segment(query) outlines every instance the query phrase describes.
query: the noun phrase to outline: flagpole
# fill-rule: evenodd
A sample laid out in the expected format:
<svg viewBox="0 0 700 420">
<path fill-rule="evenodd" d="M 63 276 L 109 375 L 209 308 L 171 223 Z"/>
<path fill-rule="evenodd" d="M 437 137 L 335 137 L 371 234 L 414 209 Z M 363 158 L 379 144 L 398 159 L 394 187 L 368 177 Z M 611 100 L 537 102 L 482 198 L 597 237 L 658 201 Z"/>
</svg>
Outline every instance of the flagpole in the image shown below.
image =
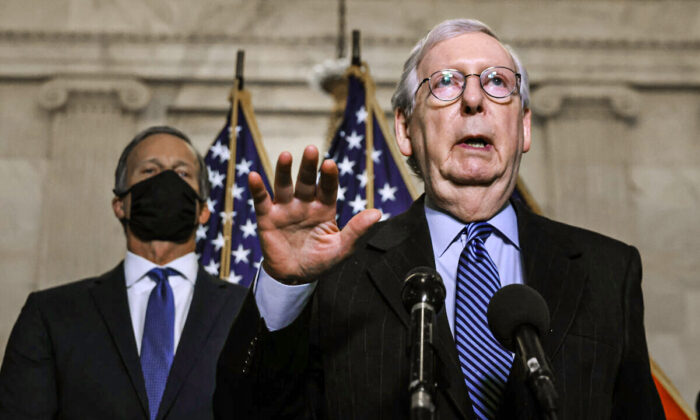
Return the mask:
<svg viewBox="0 0 700 420">
<path fill-rule="evenodd" d="M 517 179 L 516 187 L 525 201 L 526 205 L 537 215 L 543 215 L 543 212 L 526 186 L 523 178 L 519 175 Z"/>
<path fill-rule="evenodd" d="M 264 145 L 262 141 L 262 137 L 254 115 L 250 91 L 244 90 L 239 92 L 240 107 L 247 122 L 255 146 L 265 175 L 268 180 L 272 179 L 272 167 Z"/>
<path fill-rule="evenodd" d="M 231 241 L 233 222 L 233 214 L 234 198 L 231 189 L 235 180 L 235 168 L 237 141 L 238 111 L 240 99 L 240 91 L 243 85 L 243 74 L 244 54 L 244 50 L 238 50 L 237 55 L 235 80 L 229 98 L 231 105 L 231 110 L 229 132 L 229 158 L 227 168 L 226 186 L 225 193 L 225 202 L 222 233 L 224 240 L 224 244 L 221 251 L 219 277 L 222 279 L 228 279 L 230 275 Z"/>
<path fill-rule="evenodd" d="M 403 157 L 398 149 L 394 136 L 390 130 L 389 130 L 387 122 L 384 116 L 384 112 L 381 108 L 376 100 L 376 97 L 373 96 L 372 105 L 373 114 L 377 116 L 377 122 L 384 137 L 387 147 L 389 150 L 403 180 L 404 184 L 413 200 L 417 199 L 420 195 L 416 190 L 411 176 L 403 161 Z"/>
<path fill-rule="evenodd" d="M 374 208 L 374 171 L 372 153 L 374 148 L 373 139 L 373 114 L 371 104 L 371 99 L 374 94 L 374 90 L 370 83 L 369 77 L 365 77 L 366 72 L 361 70 L 360 72 L 365 92 L 365 109 L 367 114 L 365 121 L 365 131 L 366 185 L 366 196 L 367 208 Z M 360 30 L 352 30 L 352 54 L 351 65 L 360 68 L 362 65 L 360 57 Z"/>
</svg>

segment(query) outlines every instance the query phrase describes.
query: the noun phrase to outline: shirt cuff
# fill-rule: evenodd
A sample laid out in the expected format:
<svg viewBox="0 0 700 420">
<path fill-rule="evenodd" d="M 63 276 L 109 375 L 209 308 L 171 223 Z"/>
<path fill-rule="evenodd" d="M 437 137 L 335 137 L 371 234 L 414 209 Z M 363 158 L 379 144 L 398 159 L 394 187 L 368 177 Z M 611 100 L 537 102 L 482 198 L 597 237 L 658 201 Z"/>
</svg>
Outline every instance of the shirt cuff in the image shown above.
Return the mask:
<svg viewBox="0 0 700 420">
<path fill-rule="evenodd" d="M 286 285 L 276 280 L 266 273 L 261 264 L 254 290 L 255 298 L 258 309 L 269 331 L 275 331 L 289 326 L 300 314 L 310 299 L 316 286 L 317 282 L 299 285 Z"/>
</svg>

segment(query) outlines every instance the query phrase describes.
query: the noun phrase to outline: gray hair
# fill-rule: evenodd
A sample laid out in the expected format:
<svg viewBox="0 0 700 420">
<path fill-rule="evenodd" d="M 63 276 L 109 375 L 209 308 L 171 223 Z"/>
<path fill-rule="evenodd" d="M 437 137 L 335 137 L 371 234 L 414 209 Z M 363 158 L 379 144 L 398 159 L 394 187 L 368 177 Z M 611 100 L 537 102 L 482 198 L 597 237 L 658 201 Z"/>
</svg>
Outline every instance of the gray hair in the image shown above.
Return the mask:
<svg viewBox="0 0 700 420">
<path fill-rule="evenodd" d="M 500 42 L 500 40 L 486 24 L 477 20 L 469 19 L 454 19 L 444 21 L 437 25 L 422 39 L 415 45 L 404 65 L 401 78 L 391 99 L 392 108 L 401 112 L 407 120 L 411 117 L 415 104 L 415 93 L 419 83 L 417 68 L 424 57 L 439 42 L 469 33 L 480 32 L 487 34 Z M 509 45 L 501 43 L 511 57 L 516 67 L 516 72 L 521 75 L 519 92 L 522 109 L 529 109 L 529 80 L 526 69 L 517 55 Z M 407 163 L 411 169 L 418 177 L 422 178 L 422 174 L 415 156 L 411 155 L 407 159 Z"/>
<path fill-rule="evenodd" d="M 125 194 L 128 190 L 127 183 L 127 161 L 130 154 L 135 147 L 141 142 L 152 135 L 161 134 L 168 134 L 180 138 L 188 145 L 195 155 L 199 168 L 198 176 L 199 196 L 203 202 L 209 197 L 210 185 L 207 168 L 203 157 L 192 144 L 189 138 L 181 131 L 173 127 L 167 126 L 152 126 L 138 133 L 127 145 L 124 149 L 119 159 L 115 174 L 114 194 L 118 196 Z"/>
<path fill-rule="evenodd" d="M 417 68 L 424 57 L 434 46 L 442 41 L 468 33 L 481 32 L 490 36 L 500 42 L 500 40 L 487 25 L 477 20 L 469 19 L 455 19 L 444 21 L 436 26 L 422 39 L 415 45 L 404 65 L 402 75 L 391 100 L 393 109 L 401 111 L 407 119 L 411 116 L 415 103 L 415 92 L 419 84 Z M 525 67 L 510 46 L 502 44 L 510 55 L 516 67 L 516 72 L 521 75 L 519 94 L 521 98 L 521 105 L 523 109 L 529 109 L 529 80 Z"/>
</svg>

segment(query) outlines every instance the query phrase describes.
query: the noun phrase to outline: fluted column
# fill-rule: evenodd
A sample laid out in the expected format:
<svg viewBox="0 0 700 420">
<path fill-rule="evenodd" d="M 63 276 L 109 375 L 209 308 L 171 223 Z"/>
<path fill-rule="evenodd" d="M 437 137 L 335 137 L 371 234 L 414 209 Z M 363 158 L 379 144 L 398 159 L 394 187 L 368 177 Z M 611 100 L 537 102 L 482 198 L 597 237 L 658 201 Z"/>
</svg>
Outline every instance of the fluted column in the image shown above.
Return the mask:
<svg viewBox="0 0 700 420">
<path fill-rule="evenodd" d="M 44 186 L 39 260 L 37 266 L 37 288 L 43 288 L 87 276 L 96 275 L 112 267 L 123 257 L 125 247 L 121 226 L 113 215 L 110 204 L 117 160 L 123 148 L 136 131 L 136 114 L 150 102 L 150 90 L 143 84 L 131 79 L 89 78 L 56 78 L 41 87 L 37 100 L 50 114 L 48 165 Z"/>
<path fill-rule="evenodd" d="M 547 184 L 547 214 L 558 220 L 605 233 L 624 240 L 634 242 L 636 238 L 634 218 L 636 213 L 630 170 L 632 156 L 629 152 L 634 143 L 632 130 L 640 107 L 640 99 L 633 89 L 617 86 L 585 86 L 551 85 L 542 87 L 534 92 L 532 100 L 534 113 L 542 120 L 542 138 L 538 147 L 544 147 Z"/>
</svg>

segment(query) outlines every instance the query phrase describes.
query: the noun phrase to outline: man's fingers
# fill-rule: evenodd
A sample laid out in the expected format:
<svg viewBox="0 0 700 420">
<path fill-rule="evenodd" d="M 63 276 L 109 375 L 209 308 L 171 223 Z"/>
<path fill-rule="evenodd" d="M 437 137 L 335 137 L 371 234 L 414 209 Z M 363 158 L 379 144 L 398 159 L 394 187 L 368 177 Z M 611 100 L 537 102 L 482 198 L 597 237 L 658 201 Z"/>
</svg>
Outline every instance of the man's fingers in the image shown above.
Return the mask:
<svg viewBox="0 0 700 420">
<path fill-rule="evenodd" d="M 316 191 L 317 198 L 322 204 L 329 205 L 335 205 L 337 197 L 338 185 L 338 170 L 334 161 L 327 159 L 322 163 L 320 171 L 321 172 L 319 185 Z"/>
<path fill-rule="evenodd" d="M 295 197 L 303 201 L 312 201 L 316 195 L 316 178 L 318 159 L 318 150 L 313 146 L 307 146 L 304 151 L 297 178 L 294 194 Z"/>
<path fill-rule="evenodd" d="M 249 173 L 248 180 L 249 187 L 253 200 L 256 213 L 259 216 L 267 214 L 270 210 L 272 206 L 272 201 L 265 186 L 262 177 L 255 171 Z"/>
<path fill-rule="evenodd" d="M 286 203 L 292 200 L 293 194 L 293 189 L 291 173 L 292 157 L 289 152 L 284 152 L 279 155 L 275 171 L 274 192 L 274 198 L 276 203 Z"/>
<path fill-rule="evenodd" d="M 357 239 L 361 236 L 375 223 L 381 219 L 381 212 L 376 209 L 369 209 L 363 211 L 352 217 L 341 231 L 341 253 L 345 254 L 351 251 Z"/>
</svg>

